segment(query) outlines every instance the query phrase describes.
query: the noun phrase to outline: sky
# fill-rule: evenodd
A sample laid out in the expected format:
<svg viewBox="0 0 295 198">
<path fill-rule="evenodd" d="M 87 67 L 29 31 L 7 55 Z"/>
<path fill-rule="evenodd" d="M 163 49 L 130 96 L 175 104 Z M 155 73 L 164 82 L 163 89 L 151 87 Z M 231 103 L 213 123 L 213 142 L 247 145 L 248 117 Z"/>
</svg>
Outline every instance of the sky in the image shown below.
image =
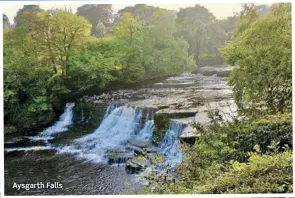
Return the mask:
<svg viewBox="0 0 295 198">
<path fill-rule="evenodd" d="M 229 16 L 233 16 L 235 12 L 240 12 L 242 9 L 241 4 L 237 3 L 210 3 L 206 4 L 199 4 L 205 7 L 218 19 L 223 19 Z M 19 5 L 3 5 L 4 14 L 6 14 L 12 23 L 15 16 L 17 11 L 23 7 L 23 3 Z M 192 7 L 196 4 L 147 4 L 152 6 L 159 7 L 174 10 L 179 10 L 180 8 L 191 7 Z M 75 4 L 76 5 L 58 5 L 52 6 L 47 4 L 45 5 L 40 5 L 40 9 L 41 8 L 45 10 L 51 9 L 62 8 L 62 9 L 66 7 L 72 9 L 72 12 L 76 12 L 78 7 L 79 7 L 84 4 L 79 5 Z M 135 4 L 113 4 L 113 11 L 117 11 L 126 7 L 127 6 L 132 6 Z"/>
</svg>

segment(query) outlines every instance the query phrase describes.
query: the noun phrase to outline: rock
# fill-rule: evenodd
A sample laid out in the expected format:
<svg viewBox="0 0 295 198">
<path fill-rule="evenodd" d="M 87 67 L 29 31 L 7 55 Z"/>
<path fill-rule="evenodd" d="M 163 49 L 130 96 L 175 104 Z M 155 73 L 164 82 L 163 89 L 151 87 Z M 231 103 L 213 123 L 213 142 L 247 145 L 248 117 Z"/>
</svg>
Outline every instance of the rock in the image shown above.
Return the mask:
<svg viewBox="0 0 295 198">
<path fill-rule="evenodd" d="M 188 143 L 189 144 L 194 144 L 196 139 L 196 137 L 200 136 L 199 135 L 198 133 L 197 135 L 197 131 L 196 128 L 192 127 L 194 126 L 188 125 L 183 131 L 180 137 L 180 139 L 184 142 Z"/>
<path fill-rule="evenodd" d="M 157 164 L 157 159 L 156 161 L 157 155 L 156 153 L 148 153 L 146 154 L 148 158 L 151 162 L 153 164 Z"/>
<path fill-rule="evenodd" d="M 143 154 L 143 149 L 139 147 L 134 146 L 133 148 L 132 146 L 132 148 L 136 154 Z"/>
<path fill-rule="evenodd" d="M 141 177 L 146 178 L 147 178 L 153 173 L 153 169 L 150 167 L 147 168 L 141 173 Z"/>
<path fill-rule="evenodd" d="M 198 109 L 196 108 L 192 108 L 190 109 L 179 109 L 181 110 L 173 109 L 163 109 L 156 112 L 156 115 L 162 115 L 172 119 L 175 118 L 181 118 L 194 117 L 198 111 Z"/>
<path fill-rule="evenodd" d="M 148 167 L 149 165 L 150 167 L 150 161 L 146 159 L 138 159 L 132 158 L 134 159 L 129 159 L 126 163 L 126 171 L 129 173 L 137 173 L 142 171 Z"/>
<path fill-rule="evenodd" d="M 135 154 L 140 155 L 138 154 L 143 154 L 144 152 L 145 151 L 141 148 L 140 147 L 129 144 L 129 146 L 128 144 L 126 148 L 129 150 L 133 150 Z"/>
<path fill-rule="evenodd" d="M 146 147 L 145 149 L 147 153 L 157 153 L 157 147 L 153 146 L 149 147 Z"/>
<path fill-rule="evenodd" d="M 108 155 L 108 163 L 111 164 L 119 164 L 126 163 L 129 159 L 133 158 L 133 154 L 131 153 L 112 153 Z"/>
<path fill-rule="evenodd" d="M 164 109 L 170 108 L 169 107 L 169 105 L 160 105 L 156 107 L 158 107 L 158 109 L 161 109 L 159 110 Z"/>
<path fill-rule="evenodd" d="M 141 147 L 147 147 L 152 143 L 148 140 L 141 139 L 135 138 L 131 138 L 133 139 L 128 140 L 129 143 L 134 146 Z"/>
</svg>

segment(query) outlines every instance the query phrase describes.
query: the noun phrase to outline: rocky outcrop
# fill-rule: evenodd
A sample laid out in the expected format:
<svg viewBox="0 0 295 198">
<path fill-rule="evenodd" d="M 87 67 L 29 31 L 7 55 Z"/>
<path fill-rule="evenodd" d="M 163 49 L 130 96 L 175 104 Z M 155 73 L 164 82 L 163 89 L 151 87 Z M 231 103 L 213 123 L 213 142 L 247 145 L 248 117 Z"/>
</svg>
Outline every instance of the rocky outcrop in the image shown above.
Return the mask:
<svg viewBox="0 0 295 198">
<path fill-rule="evenodd" d="M 152 164 L 156 165 L 159 158 L 159 156 L 157 152 L 157 147 L 154 146 L 148 141 L 141 140 L 133 138 L 128 141 L 130 145 L 130 146 L 135 152 L 135 156 L 127 160 L 126 165 L 126 171 L 129 173 L 138 173 L 143 171 L 147 168 L 151 166 Z"/>
<path fill-rule="evenodd" d="M 181 141 L 192 145 L 195 143 L 196 139 L 200 134 L 198 134 L 197 129 L 191 125 L 188 125 L 183 131 L 180 137 Z"/>
<path fill-rule="evenodd" d="M 150 161 L 149 160 L 144 158 L 142 159 L 131 158 L 133 159 L 129 159 L 126 163 L 126 171 L 129 173 L 138 173 L 144 170 L 151 165 Z"/>
</svg>

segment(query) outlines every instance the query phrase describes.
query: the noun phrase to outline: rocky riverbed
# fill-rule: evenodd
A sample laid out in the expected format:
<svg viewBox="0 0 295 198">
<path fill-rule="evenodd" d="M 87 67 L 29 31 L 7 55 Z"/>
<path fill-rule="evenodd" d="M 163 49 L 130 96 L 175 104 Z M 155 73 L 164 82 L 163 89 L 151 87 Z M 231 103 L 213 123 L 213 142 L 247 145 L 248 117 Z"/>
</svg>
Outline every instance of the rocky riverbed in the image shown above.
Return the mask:
<svg viewBox="0 0 295 198">
<path fill-rule="evenodd" d="M 147 177 L 151 171 L 157 175 L 165 174 L 179 165 L 184 156 L 181 150 L 181 142 L 193 143 L 199 134 L 192 125 L 196 123 L 210 124 L 208 113 L 213 112 L 218 109 L 224 120 L 230 120 L 237 110 L 233 101 L 231 88 L 227 83 L 227 79 L 230 69 L 226 67 L 208 67 L 204 69 L 200 69 L 193 73 L 185 73 L 154 84 L 145 85 L 137 89 L 127 89 L 91 96 L 85 96 L 75 103 L 68 103 L 61 118 L 50 127 L 39 133 L 38 132 L 26 137 L 5 137 L 5 195 L 12 195 L 75 194 L 111 194 L 130 193 L 134 190 L 133 185 L 137 189 L 145 183 L 139 177 Z M 38 181 L 63 183 L 63 189 L 37 189 L 16 191 L 12 186 L 14 182 L 33 183 Z M 176 179 L 169 174 L 164 177 L 170 180 Z"/>
</svg>

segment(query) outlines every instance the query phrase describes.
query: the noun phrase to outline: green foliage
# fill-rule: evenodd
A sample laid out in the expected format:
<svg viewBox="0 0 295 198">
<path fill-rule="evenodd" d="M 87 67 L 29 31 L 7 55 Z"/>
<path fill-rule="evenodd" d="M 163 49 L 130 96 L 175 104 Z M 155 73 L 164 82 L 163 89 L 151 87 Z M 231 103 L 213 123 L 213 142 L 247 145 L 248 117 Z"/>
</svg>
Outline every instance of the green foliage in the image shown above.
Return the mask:
<svg viewBox="0 0 295 198">
<path fill-rule="evenodd" d="M 151 24 L 151 18 L 155 12 L 159 10 L 163 10 L 163 9 L 156 7 L 143 4 L 136 4 L 135 6 L 131 6 L 125 7 L 125 8 L 118 11 L 118 13 L 122 16 L 126 13 L 130 13 L 135 16 L 139 17 L 140 19 L 145 21 L 146 23 L 144 24 L 148 25 Z"/>
<path fill-rule="evenodd" d="M 174 182 L 162 180 L 163 178 L 155 178 L 148 187 L 142 191 L 149 194 L 151 186 L 155 187 L 153 193 L 167 194 L 203 193 L 207 194 L 216 193 L 279 193 L 292 192 L 292 118 L 291 114 L 279 114 L 277 115 L 272 115 L 249 121 L 237 121 L 234 123 L 213 124 L 207 127 L 195 126 L 200 134 L 194 146 L 184 145 L 183 149 L 186 155 L 186 157 L 176 171 L 180 180 Z"/>
<path fill-rule="evenodd" d="M 212 193 L 216 194 L 229 193 L 241 194 L 254 193 L 289 193 L 293 191 L 292 169 L 293 165 L 292 152 L 287 151 L 282 153 L 274 155 L 261 155 L 254 153 L 250 153 L 249 163 L 244 163 L 234 162 L 231 166 L 229 171 L 219 174 L 216 178 L 205 181 L 203 185 L 194 187 L 194 193 Z"/>
<path fill-rule="evenodd" d="M 233 87 L 234 95 L 236 101 L 241 111 L 245 113 L 269 112 L 273 113 L 278 112 L 282 112 L 291 108 L 292 92 L 292 67 L 291 28 L 291 4 L 275 4 L 267 17 L 258 17 L 255 11 L 247 11 L 248 15 L 242 15 L 238 26 L 236 39 L 231 42 L 224 48 L 221 51 L 227 63 L 236 66 L 230 78 L 230 83 Z"/>
<path fill-rule="evenodd" d="M 70 77 L 68 86 L 69 86 L 71 90 L 77 94 L 80 94 L 92 88 L 103 88 L 111 81 L 115 80 L 115 76 L 114 76 L 119 69 L 120 65 L 120 59 L 122 55 L 118 49 L 118 45 L 114 39 L 96 39 L 98 40 L 91 41 L 85 44 L 75 51 L 71 57 L 69 61 L 69 69 L 68 76 Z"/>
<path fill-rule="evenodd" d="M 197 67 L 187 51 L 189 47 L 188 43 L 182 39 L 174 35 L 177 30 L 176 21 L 176 14 L 168 10 L 144 6 L 143 10 L 147 8 L 153 10 L 149 15 L 148 19 L 140 16 L 136 16 L 126 12 L 112 25 L 112 35 L 105 37 L 110 24 L 110 17 L 94 13 L 98 10 L 109 13 L 111 6 L 107 5 L 94 6 L 86 5 L 78 9 L 78 16 L 70 12 L 59 10 L 53 10 L 45 12 L 35 7 L 25 7 L 17 16 L 18 23 L 15 29 L 6 26 L 4 37 L 4 56 L 5 84 L 4 88 L 5 104 L 5 125 L 17 125 L 21 130 L 24 124 L 21 119 L 29 125 L 33 122 L 32 127 L 50 122 L 54 111 L 62 110 L 64 103 L 77 98 L 88 92 L 98 92 L 103 89 L 110 89 L 118 85 L 122 86 L 147 80 L 174 75 L 186 71 L 192 71 Z M 92 29 L 92 34 L 103 38 L 100 38 L 90 36 L 91 26 L 88 21 L 95 25 Z"/>
<path fill-rule="evenodd" d="M 131 46 L 133 40 L 137 33 L 141 31 L 143 27 L 144 21 L 140 20 L 139 17 L 133 16 L 133 15 L 129 13 L 125 13 L 122 18 L 119 24 L 113 28 L 113 32 L 116 37 L 121 38 L 126 38 L 128 41 Z"/>
<path fill-rule="evenodd" d="M 4 91 L 5 113 L 5 124 L 13 125 L 20 129 L 30 129 L 49 124 L 54 119 L 54 110 L 61 101 L 61 95 L 65 95 L 71 92 L 65 85 L 68 64 L 68 60 L 76 46 L 80 45 L 86 37 L 90 29 L 90 27 L 85 19 L 64 11 L 56 10 L 50 16 L 49 14 L 34 8 L 32 12 L 22 11 L 17 17 L 18 23 L 15 29 L 7 29 L 4 35 Z"/>
<path fill-rule="evenodd" d="M 229 27 L 227 30 L 224 26 L 228 25 L 226 22 L 217 20 L 212 13 L 209 12 L 209 10 L 202 6 L 196 5 L 195 7 L 191 7 L 180 10 L 177 14 L 177 22 L 178 30 L 177 35 L 184 38 L 189 44 L 189 53 L 194 56 L 195 61 L 198 66 L 204 66 L 209 65 L 222 64 L 223 60 L 219 54 L 218 48 L 222 47 L 229 38 L 227 35 L 228 31 L 232 31 Z M 229 23 L 233 23 L 233 21 L 229 20 Z"/>
</svg>

